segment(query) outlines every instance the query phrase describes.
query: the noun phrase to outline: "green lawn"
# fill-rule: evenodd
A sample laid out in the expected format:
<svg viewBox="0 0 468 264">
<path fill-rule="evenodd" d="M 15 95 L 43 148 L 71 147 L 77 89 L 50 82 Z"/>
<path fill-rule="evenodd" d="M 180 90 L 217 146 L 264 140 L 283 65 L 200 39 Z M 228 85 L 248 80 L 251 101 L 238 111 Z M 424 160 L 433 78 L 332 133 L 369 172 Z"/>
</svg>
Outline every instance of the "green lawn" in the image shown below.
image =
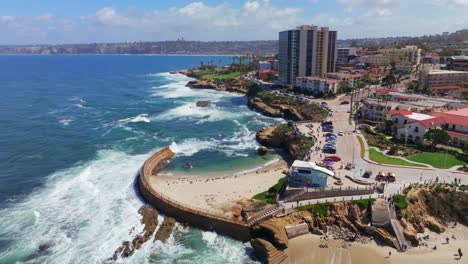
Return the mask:
<svg viewBox="0 0 468 264">
<path fill-rule="evenodd" d="M 369 156 L 370 160 L 380 163 L 385 164 L 398 165 L 405 166 L 422 167 L 426 167 L 426 166 L 413 163 L 405 161 L 405 160 L 399 158 L 393 157 L 388 156 L 380 152 L 373 148 L 369 148 Z"/>
<path fill-rule="evenodd" d="M 462 161 L 458 160 L 455 156 L 441 152 L 431 153 L 433 152 L 425 152 L 406 158 L 412 161 L 423 163 L 431 165 L 436 168 L 446 169 L 454 166 L 466 164 Z"/>
<path fill-rule="evenodd" d="M 274 204 L 276 203 L 276 196 L 277 194 L 284 184 L 286 184 L 287 179 L 288 178 L 284 177 L 280 179 L 279 179 L 277 183 L 271 187 L 266 191 L 255 195 L 252 197 L 253 199 L 262 200 L 266 201 L 267 203 Z"/>
<path fill-rule="evenodd" d="M 225 74 L 212 74 L 203 76 L 204 79 L 213 79 L 218 80 L 231 79 L 238 78 L 240 76 L 240 72 L 239 71 L 235 71 Z"/>
<path fill-rule="evenodd" d="M 360 144 L 360 150 L 361 148 L 360 152 L 361 158 L 364 158 L 365 154 L 365 145 L 361 136 L 359 136 L 357 137 Z"/>
</svg>

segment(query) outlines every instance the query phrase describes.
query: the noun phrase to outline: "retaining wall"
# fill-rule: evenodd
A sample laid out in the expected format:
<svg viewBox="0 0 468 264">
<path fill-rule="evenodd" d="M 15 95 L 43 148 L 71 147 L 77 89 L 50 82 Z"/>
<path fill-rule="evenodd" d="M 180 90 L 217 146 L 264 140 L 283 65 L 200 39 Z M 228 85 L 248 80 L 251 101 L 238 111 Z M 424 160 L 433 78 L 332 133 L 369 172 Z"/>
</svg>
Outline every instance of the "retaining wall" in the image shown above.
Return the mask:
<svg viewBox="0 0 468 264">
<path fill-rule="evenodd" d="M 250 239 L 250 229 L 248 225 L 243 222 L 239 221 L 219 215 L 184 204 L 175 201 L 159 193 L 156 189 L 152 187 L 150 179 L 152 175 L 156 175 L 159 171 L 166 167 L 168 162 L 175 154 L 167 146 L 157 152 L 147 159 L 140 170 L 138 178 L 138 184 L 140 195 L 149 203 L 163 213 L 174 218 L 179 222 L 183 223 L 187 223 L 192 226 L 205 230 L 214 231 L 220 234 L 226 235 L 238 240 L 247 241 Z"/>
</svg>

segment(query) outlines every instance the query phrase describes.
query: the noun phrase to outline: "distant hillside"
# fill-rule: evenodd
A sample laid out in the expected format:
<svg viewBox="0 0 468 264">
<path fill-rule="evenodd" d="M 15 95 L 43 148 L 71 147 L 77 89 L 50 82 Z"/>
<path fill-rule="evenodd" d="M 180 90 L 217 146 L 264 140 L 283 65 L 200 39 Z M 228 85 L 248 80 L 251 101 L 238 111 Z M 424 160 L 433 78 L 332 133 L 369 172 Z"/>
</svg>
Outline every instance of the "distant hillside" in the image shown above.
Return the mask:
<svg viewBox="0 0 468 264">
<path fill-rule="evenodd" d="M 0 46 L 0 54 L 186 54 L 243 55 L 247 54 L 264 55 L 272 55 L 278 53 L 278 40 L 254 41 L 194 41 L 178 40 L 176 41 L 142 42 L 118 43 L 73 44 L 55 45 L 34 45 L 12 46 Z M 367 47 L 373 49 L 377 49 L 383 47 L 395 47 L 407 45 L 417 45 L 423 49 L 423 52 L 430 52 L 438 48 L 448 47 L 455 48 L 468 48 L 468 28 L 451 33 L 446 32 L 441 34 L 415 37 L 401 37 L 367 38 L 338 40 L 338 46 L 341 47 L 353 46 L 358 47 Z"/>
<path fill-rule="evenodd" d="M 211 42 L 193 41 L 187 41 L 179 40 L 177 41 L 143 42 L 121 43 L 82 44 L 48 45 L 0 46 L 0 54 L 218 54 L 241 55 L 247 54 L 266 55 L 271 55 L 277 53 L 279 43 L 275 40 L 269 41 L 215 41 Z"/>
</svg>

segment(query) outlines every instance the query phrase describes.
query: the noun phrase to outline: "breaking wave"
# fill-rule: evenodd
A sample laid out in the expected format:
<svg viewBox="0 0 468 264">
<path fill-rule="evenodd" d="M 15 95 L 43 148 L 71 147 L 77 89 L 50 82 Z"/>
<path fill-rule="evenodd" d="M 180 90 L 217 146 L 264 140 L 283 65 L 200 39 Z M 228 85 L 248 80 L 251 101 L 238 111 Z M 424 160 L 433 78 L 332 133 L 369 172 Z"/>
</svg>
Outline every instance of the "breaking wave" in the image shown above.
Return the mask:
<svg viewBox="0 0 468 264">
<path fill-rule="evenodd" d="M 119 120 L 119 122 L 124 123 L 136 123 L 140 122 L 149 123 L 151 122 L 149 118 L 148 119 L 148 114 L 140 114 L 134 117 L 127 118 Z"/>
</svg>

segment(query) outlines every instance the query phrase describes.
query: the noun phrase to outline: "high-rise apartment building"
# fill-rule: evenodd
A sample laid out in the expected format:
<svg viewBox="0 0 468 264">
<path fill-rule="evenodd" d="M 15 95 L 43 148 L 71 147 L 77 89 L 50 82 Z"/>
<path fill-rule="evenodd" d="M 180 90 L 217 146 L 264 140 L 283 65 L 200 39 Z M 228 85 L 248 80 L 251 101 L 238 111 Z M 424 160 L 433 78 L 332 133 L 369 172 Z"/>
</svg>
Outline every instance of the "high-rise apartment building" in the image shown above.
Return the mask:
<svg viewBox="0 0 468 264">
<path fill-rule="evenodd" d="M 279 33 L 279 79 L 285 84 L 295 84 L 296 77 L 317 76 L 321 76 L 328 72 L 334 72 L 337 56 L 336 45 L 337 35 L 337 31 L 330 31 L 327 27 L 319 28 L 315 26 L 304 25 L 292 30 L 283 31 Z"/>
</svg>

